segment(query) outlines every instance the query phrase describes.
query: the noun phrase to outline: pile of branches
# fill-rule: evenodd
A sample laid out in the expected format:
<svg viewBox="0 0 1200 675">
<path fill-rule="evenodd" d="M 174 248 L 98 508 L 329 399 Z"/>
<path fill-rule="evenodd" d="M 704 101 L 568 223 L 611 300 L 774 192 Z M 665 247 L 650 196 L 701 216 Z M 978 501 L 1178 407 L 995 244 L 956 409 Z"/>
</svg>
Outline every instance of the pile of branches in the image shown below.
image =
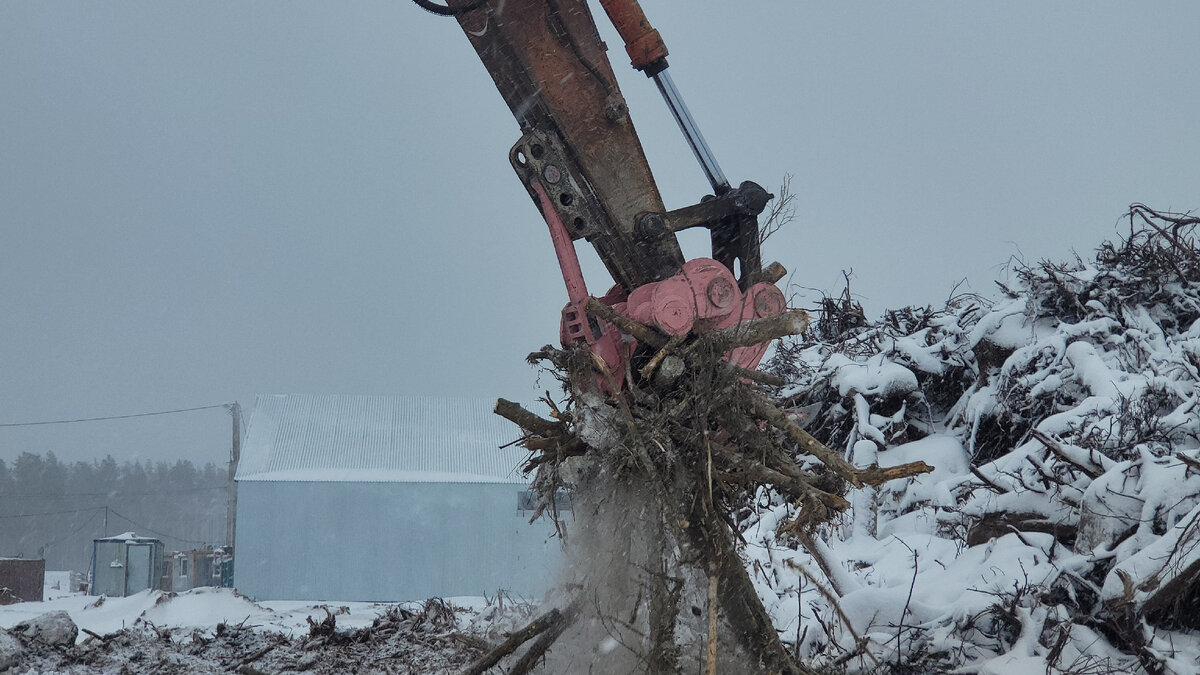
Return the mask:
<svg viewBox="0 0 1200 675">
<path fill-rule="evenodd" d="M 1131 277 L 1147 283 L 1160 285 L 1174 281 L 1188 283 L 1200 280 L 1200 258 L 1196 242 L 1196 229 L 1200 222 L 1200 218 L 1188 214 L 1157 211 L 1143 204 L 1132 204 L 1127 214 L 1129 222 L 1129 236 L 1117 243 L 1107 242 L 1100 247 L 1097 256 L 1098 263 L 1109 270 L 1120 270 Z"/>
<path fill-rule="evenodd" d="M 318 621 L 308 617 L 308 631 L 293 637 L 252 625 L 221 622 L 211 629 L 157 626 L 141 616 L 126 628 L 103 634 L 78 627 L 64 610 L 52 612 L 21 623 L 9 630 L 0 629 L 0 672 L 109 673 L 239 673 L 243 675 L 262 675 L 287 672 L 304 672 L 316 675 L 342 674 L 368 663 L 371 673 L 456 673 L 492 646 L 474 630 L 461 630 L 456 613 L 463 611 L 439 599 L 428 600 L 419 608 L 396 606 L 374 620 L 370 626 L 348 630 L 338 626 L 338 619 L 346 610 L 321 606 L 326 615 Z M 160 604 L 171 602 L 176 594 L 157 592 Z"/>
<path fill-rule="evenodd" d="M 712 672 L 810 673 L 784 646 L 743 563 L 737 523 L 749 499 L 765 484 L 790 503 L 793 515 L 778 526 L 803 538 L 850 506 L 843 492 L 931 471 L 931 467 L 919 461 L 891 467 L 856 466 L 812 436 L 768 394 L 786 382 L 775 375 L 738 368 L 724 359 L 730 350 L 805 332 L 809 317 L 799 309 L 703 335 L 669 337 L 625 317 L 593 299 L 586 309 L 597 319 L 611 323 L 640 343 L 643 351 L 628 362 L 622 389 L 606 365 L 584 346 L 540 349 L 530 360 L 548 363 L 565 386 L 568 402 L 545 419 L 509 401 L 499 400 L 495 411 L 523 428 L 522 444 L 532 452 L 524 470 L 532 473 L 543 511 L 555 516 L 560 490 L 571 490 L 575 519 L 566 546 L 573 563 L 556 606 L 464 671 L 479 674 L 504 661 L 508 673 L 526 673 L 545 661 L 547 671 L 562 672 L 572 663 L 608 662 L 605 672 L 694 672 L 703 666 Z M 570 630 L 592 634 L 572 643 Z"/>
<path fill-rule="evenodd" d="M 777 629 L 795 634 L 794 651 L 817 663 L 841 663 L 859 672 L 979 669 L 988 659 L 1015 655 L 1040 672 L 1193 672 L 1200 654 L 1195 606 L 1200 600 L 1200 254 L 1195 235 L 1200 219 L 1134 204 L 1128 214 L 1131 229 L 1120 240 L 1102 244 L 1093 259 L 1020 265 L 996 302 L 972 295 L 954 297 L 944 308 L 904 308 L 866 325 L 840 319 L 825 321 L 828 331 L 794 340 L 779 351 L 767 370 L 786 375 L 789 383 L 778 392 L 786 407 L 810 417 L 809 432 L 847 457 L 912 457 L 915 448 L 958 447 L 963 461 L 959 470 L 892 484 L 853 504 L 853 518 L 824 523 L 814 535 L 834 564 L 820 584 L 843 589 L 815 599 L 805 582 L 778 572 L 785 564 L 774 565 L 763 586 L 778 598 L 777 607 L 802 606 L 792 619 L 777 610 Z M 758 494 L 753 515 L 738 523 L 748 539 L 779 547 L 770 557 L 791 564 L 820 563 L 756 524 L 790 512 L 770 490 Z M 864 559 L 861 537 L 853 547 L 842 543 L 864 534 L 879 541 L 875 556 L 892 540 L 914 548 L 886 560 L 907 562 L 909 577 L 894 587 L 873 567 L 885 558 Z M 952 607 L 927 602 L 918 610 L 912 594 L 931 573 L 949 580 L 955 572 L 976 580 L 961 587 L 962 601 Z M 880 616 L 898 596 L 897 618 L 883 624 L 854 609 L 873 605 Z M 983 584 L 954 565 L 984 565 L 995 584 Z M 848 294 L 826 309 L 845 311 Z M 995 599 L 989 605 L 968 602 L 981 594 Z M 772 566 L 763 555 L 752 563 Z"/>
</svg>

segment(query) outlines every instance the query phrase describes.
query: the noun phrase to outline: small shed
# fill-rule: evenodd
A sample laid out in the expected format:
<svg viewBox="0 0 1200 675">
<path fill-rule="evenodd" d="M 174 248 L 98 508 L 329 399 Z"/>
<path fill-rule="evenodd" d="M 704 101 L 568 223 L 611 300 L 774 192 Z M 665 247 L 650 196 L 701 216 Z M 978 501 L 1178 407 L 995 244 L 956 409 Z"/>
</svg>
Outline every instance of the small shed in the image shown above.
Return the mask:
<svg viewBox="0 0 1200 675">
<path fill-rule="evenodd" d="M 132 531 L 120 535 L 93 540 L 92 581 L 89 594 L 113 597 L 125 597 L 147 589 L 160 590 L 164 588 L 164 545 L 160 539 L 139 537 Z"/>
<path fill-rule="evenodd" d="M 45 560 L 41 559 L 9 558 L 0 558 L 0 605 L 21 602 L 41 602 L 43 598 L 45 575 Z"/>
<path fill-rule="evenodd" d="M 228 586 L 232 576 L 228 572 L 232 557 L 225 547 L 172 552 L 166 558 L 166 576 L 170 581 L 169 590 L 176 592 L 188 591 L 194 588 L 209 586 L 215 587 Z"/>
<path fill-rule="evenodd" d="M 475 399 L 333 395 L 259 395 L 250 420 L 237 473 L 237 503 L 235 579 L 239 591 L 258 600 L 406 601 L 438 597 L 495 595 L 499 590 L 530 598 L 540 596 L 551 584 L 563 556 L 552 524 L 545 521 L 529 522 L 527 484 L 517 470 L 525 457 L 524 450 L 509 446 L 519 431 L 491 412 L 495 401 Z"/>
</svg>

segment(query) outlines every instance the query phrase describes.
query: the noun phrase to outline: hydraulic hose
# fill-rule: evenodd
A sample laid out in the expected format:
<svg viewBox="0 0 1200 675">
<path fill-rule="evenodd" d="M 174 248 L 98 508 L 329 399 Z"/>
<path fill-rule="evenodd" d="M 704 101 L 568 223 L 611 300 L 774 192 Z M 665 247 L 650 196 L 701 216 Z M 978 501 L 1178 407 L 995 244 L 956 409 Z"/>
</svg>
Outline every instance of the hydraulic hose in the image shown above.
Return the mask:
<svg viewBox="0 0 1200 675">
<path fill-rule="evenodd" d="M 458 7 L 452 7 L 448 5 L 441 5 L 431 0 L 413 0 L 413 2 L 423 9 L 439 16 L 455 16 L 476 9 L 485 4 L 486 0 L 477 0 L 469 4 Z"/>
</svg>

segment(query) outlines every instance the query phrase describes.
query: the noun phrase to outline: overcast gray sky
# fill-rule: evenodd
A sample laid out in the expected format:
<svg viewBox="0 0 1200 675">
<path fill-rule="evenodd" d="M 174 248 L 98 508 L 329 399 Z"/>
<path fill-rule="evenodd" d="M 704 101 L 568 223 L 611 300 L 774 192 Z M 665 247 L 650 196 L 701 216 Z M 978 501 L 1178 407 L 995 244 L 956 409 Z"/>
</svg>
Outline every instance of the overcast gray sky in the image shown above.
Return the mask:
<svg viewBox="0 0 1200 675">
<path fill-rule="evenodd" d="M 463 394 L 531 400 L 538 384 L 523 355 L 555 337 L 565 295 L 545 227 L 507 164 L 507 150 L 520 134 L 458 26 L 405 2 L 109 2 L 9 0 L 0 4 L 0 423 L 126 414 L 239 400 L 249 408 L 255 393 Z M 731 181 L 753 179 L 772 189 L 791 173 L 798 206 L 796 222 L 769 242 L 763 256 L 785 263 L 799 285 L 836 292 L 844 269 L 854 269 L 854 290 L 872 315 L 895 305 L 941 303 L 960 278 L 984 294 L 1010 255 L 1061 258 L 1114 235 L 1117 219 L 1132 200 L 1178 210 L 1198 208 L 1200 2 L 656 2 L 642 4 L 669 44 L 673 76 Z M 0 428 L 0 459 L 49 450 L 68 460 L 113 453 L 120 458 L 222 460 L 228 452 L 228 416 L 220 409 L 172 416 L 63 426 Z M 708 187 L 651 83 L 628 69 L 619 40 L 600 18 L 626 97 L 669 208 L 693 203 Z M 609 284 L 594 263 L 587 268 L 594 292 Z M 689 255 L 707 254 L 698 241 L 689 241 Z"/>
</svg>

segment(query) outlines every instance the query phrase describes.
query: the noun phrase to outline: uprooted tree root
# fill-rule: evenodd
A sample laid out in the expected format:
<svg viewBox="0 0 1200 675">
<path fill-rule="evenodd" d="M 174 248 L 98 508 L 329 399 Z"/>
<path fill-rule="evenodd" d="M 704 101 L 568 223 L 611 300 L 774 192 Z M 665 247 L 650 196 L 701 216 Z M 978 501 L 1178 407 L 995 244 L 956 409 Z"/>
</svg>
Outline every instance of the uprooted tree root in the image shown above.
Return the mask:
<svg viewBox="0 0 1200 675">
<path fill-rule="evenodd" d="M 797 310 L 700 336 L 671 339 L 594 301 L 587 310 L 637 338 L 647 353 L 628 365 L 623 387 L 617 394 L 602 395 L 597 383 L 614 392 L 616 377 L 584 347 L 544 348 L 530 359 L 549 362 L 568 391 L 568 405 L 545 419 L 509 401 L 499 400 L 495 411 L 523 428 L 522 444 L 532 452 L 523 470 L 534 473 L 533 487 L 541 502 L 535 516 L 547 512 L 558 521 L 556 497 L 562 489 L 571 489 L 578 532 L 571 532 L 571 546 L 585 551 L 585 569 L 566 582 L 563 601 L 473 664 L 465 673 L 482 673 L 533 641 L 507 672 L 524 674 L 536 667 L 569 629 L 598 631 L 608 650 L 619 650 L 627 660 L 621 668 L 654 672 L 694 671 L 701 663 L 714 673 L 721 658 L 721 672 L 813 673 L 795 661 L 782 644 L 738 553 L 733 513 L 760 485 L 768 484 L 796 505 L 796 515 L 780 528 L 803 535 L 850 505 L 840 494 L 847 486 L 862 487 L 931 471 L 922 461 L 889 468 L 856 468 L 803 430 L 762 391 L 760 384 L 779 384 L 767 375 L 738 368 L 721 359 L 730 349 L 803 332 L 808 316 Z M 803 469 L 796 456 L 805 455 L 820 462 L 813 471 Z M 594 650 L 596 639 L 588 639 L 574 648 Z"/>
</svg>

